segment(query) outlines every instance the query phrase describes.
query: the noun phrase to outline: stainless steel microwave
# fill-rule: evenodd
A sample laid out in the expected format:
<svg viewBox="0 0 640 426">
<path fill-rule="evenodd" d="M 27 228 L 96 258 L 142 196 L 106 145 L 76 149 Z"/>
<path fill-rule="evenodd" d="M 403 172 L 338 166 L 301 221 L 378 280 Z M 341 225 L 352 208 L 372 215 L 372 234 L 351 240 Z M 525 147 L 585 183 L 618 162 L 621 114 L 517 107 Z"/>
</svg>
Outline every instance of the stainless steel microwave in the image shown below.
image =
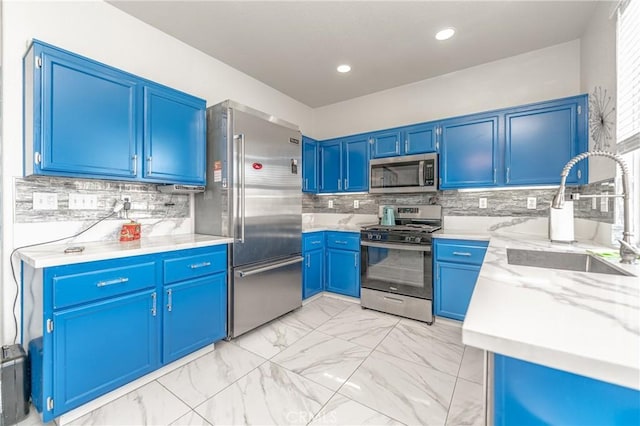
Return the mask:
<svg viewBox="0 0 640 426">
<path fill-rule="evenodd" d="M 369 193 L 403 193 L 426 192 L 433 192 L 437 191 L 439 178 L 438 171 L 438 158 L 436 153 L 423 154 L 377 159 L 370 160 L 369 181 Z"/>
</svg>

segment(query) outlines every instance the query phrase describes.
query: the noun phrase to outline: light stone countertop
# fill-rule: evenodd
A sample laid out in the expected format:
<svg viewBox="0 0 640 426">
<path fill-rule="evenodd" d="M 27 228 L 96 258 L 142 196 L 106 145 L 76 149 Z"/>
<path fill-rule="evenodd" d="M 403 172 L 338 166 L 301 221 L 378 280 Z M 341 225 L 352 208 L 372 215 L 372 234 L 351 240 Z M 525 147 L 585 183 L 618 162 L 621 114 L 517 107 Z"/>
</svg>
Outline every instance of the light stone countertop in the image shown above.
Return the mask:
<svg viewBox="0 0 640 426">
<path fill-rule="evenodd" d="M 160 236 L 142 238 L 139 240 L 127 242 L 109 241 L 48 245 L 30 247 L 19 250 L 17 254 L 22 261 L 35 268 L 40 268 L 102 260 L 157 253 L 162 252 L 210 246 L 232 243 L 233 238 L 198 234 L 180 234 L 176 235 Z M 83 246 L 85 250 L 80 253 L 73 253 L 65 254 L 64 250 L 71 246 Z"/>
<path fill-rule="evenodd" d="M 580 242 L 569 245 L 554 243 L 543 237 L 530 236 L 526 238 L 484 233 L 484 240 L 489 235 L 490 241 L 463 325 L 463 343 L 474 347 L 635 389 L 640 389 L 640 265 L 622 265 L 616 260 L 606 260 L 616 267 L 624 269 L 637 276 L 631 277 L 510 265 L 507 261 L 507 248 L 563 252 L 581 252 L 605 249 L 600 245 Z M 445 232 L 438 238 L 483 239 L 483 233 Z"/>
</svg>

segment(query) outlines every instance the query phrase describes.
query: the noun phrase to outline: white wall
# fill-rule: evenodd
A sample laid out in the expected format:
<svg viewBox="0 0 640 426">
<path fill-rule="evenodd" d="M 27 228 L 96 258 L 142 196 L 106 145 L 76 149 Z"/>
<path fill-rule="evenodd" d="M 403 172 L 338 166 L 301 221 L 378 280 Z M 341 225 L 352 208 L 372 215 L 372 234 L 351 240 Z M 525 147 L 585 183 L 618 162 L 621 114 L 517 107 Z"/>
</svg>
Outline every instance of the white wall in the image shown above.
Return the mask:
<svg viewBox="0 0 640 426">
<path fill-rule="evenodd" d="M 432 120 L 573 95 L 580 94 L 580 40 L 565 43 L 425 80 L 316 109 L 314 116 L 314 137 L 322 139 Z"/>
<path fill-rule="evenodd" d="M 614 2 L 599 2 L 581 38 L 581 91 L 593 94 L 595 87 L 599 86 L 607 91 L 607 95 L 611 96 L 612 104 L 616 104 L 616 24 L 615 19 L 609 19 Z M 593 157 L 589 159 L 589 182 L 595 182 L 616 176 L 616 164 L 607 158 Z M 611 143 L 613 151 L 616 141 L 616 129 L 614 125 Z M 593 150 L 594 142 L 590 136 L 589 149 Z M 615 113 L 611 119 L 615 120 Z"/>
<path fill-rule="evenodd" d="M 206 99 L 209 106 L 229 98 L 297 124 L 308 134 L 312 124 L 313 110 L 268 86 L 143 23 L 108 4 L 95 0 L 78 2 L 40 1 L 3 1 L 2 29 L 3 97 L 4 110 L 2 136 L 2 231 L 2 280 L 1 303 L 3 312 L 0 342 L 5 343 L 13 338 L 13 321 L 11 317 L 11 303 L 15 292 L 7 258 L 17 241 L 32 240 L 34 236 L 14 235 L 13 212 L 13 177 L 22 175 L 22 58 L 30 39 L 36 38 L 127 71 Z"/>
</svg>

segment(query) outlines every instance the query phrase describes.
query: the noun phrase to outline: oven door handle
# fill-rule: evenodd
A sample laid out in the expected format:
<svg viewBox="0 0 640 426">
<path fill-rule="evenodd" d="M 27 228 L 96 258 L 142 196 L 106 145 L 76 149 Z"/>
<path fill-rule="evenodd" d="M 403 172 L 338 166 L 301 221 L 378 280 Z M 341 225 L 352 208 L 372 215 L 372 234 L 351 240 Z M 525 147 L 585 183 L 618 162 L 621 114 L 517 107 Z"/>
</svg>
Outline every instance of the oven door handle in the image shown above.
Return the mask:
<svg viewBox="0 0 640 426">
<path fill-rule="evenodd" d="M 382 248 L 412 251 L 431 252 L 432 250 L 431 245 L 420 245 L 404 244 L 382 243 L 367 241 L 361 241 L 361 246 L 369 247 Z"/>
<path fill-rule="evenodd" d="M 426 161 L 423 160 L 419 161 L 419 168 L 418 172 L 419 176 L 418 177 L 419 181 L 418 186 L 420 187 L 424 187 L 425 183 L 425 175 L 424 171 L 425 167 L 425 162 Z"/>
</svg>

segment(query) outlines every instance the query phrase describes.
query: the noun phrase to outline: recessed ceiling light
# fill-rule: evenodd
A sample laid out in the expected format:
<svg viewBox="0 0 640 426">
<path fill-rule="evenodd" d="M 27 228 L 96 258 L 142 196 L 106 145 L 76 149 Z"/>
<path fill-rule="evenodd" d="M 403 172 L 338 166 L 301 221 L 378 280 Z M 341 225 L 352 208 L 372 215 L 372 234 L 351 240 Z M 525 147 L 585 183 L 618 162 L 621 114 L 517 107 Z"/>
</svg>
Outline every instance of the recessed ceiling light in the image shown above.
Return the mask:
<svg viewBox="0 0 640 426">
<path fill-rule="evenodd" d="M 451 28 L 446 28 L 436 33 L 435 37 L 436 39 L 441 41 L 446 40 L 452 37 L 455 33 L 455 29 Z"/>
<path fill-rule="evenodd" d="M 337 71 L 341 73 L 346 73 L 350 71 L 351 69 L 351 67 L 350 66 L 346 64 L 342 64 L 337 67 Z"/>
</svg>

